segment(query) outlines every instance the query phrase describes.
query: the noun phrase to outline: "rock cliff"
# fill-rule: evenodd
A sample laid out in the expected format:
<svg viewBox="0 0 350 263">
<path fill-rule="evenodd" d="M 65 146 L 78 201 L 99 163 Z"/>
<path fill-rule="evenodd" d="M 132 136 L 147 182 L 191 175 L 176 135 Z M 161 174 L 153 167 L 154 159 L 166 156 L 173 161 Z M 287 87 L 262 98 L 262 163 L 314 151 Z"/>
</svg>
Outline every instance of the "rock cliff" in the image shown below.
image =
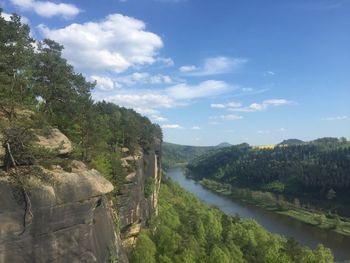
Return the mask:
<svg viewBox="0 0 350 263">
<path fill-rule="evenodd" d="M 141 228 L 156 210 L 161 176 L 160 158 L 161 154 L 161 143 L 158 139 L 147 153 L 141 152 L 132 156 L 125 156 L 122 161 L 124 166 L 129 166 L 131 173 L 125 178 L 125 182 L 120 193 L 117 197 L 117 204 L 113 205 L 109 193 L 113 192 L 113 185 L 103 177 L 96 170 L 88 168 L 83 162 L 72 161 L 71 170 L 67 171 L 58 166 L 50 170 L 42 169 L 46 174 L 50 175 L 50 181 L 42 181 L 34 174 L 27 174 L 30 187 L 27 191 L 30 202 L 32 216 L 28 219 L 26 215 L 26 201 L 25 197 L 11 177 L 5 173 L 0 178 L 0 263 L 14 262 L 18 263 L 27 262 L 129 262 L 124 251 L 132 247 Z M 51 134 L 44 138 L 39 137 L 39 144 L 51 150 L 57 148 L 59 154 L 67 154 L 73 149 L 67 138 L 56 129 Z M 116 221 L 121 227 L 121 231 L 116 226 Z M 111 208 L 118 206 L 117 212 Z"/>
<path fill-rule="evenodd" d="M 126 182 L 123 186 L 121 193 L 118 197 L 118 205 L 121 227 L 121 236 L 123 240 L 124 247 L 129 251 L 135 243 L 137 235 L 142 227 L 150 217 L 152 214 L 157 212 L 157 206 L 161 177 L 161 141 L 156 139 L 150 150 L 146 153 L 140 152 L 134 156 L 128 156 L 122 159 L 125 166 L 131 166 L 137 168 L 126 177 Z"/>
</svg>

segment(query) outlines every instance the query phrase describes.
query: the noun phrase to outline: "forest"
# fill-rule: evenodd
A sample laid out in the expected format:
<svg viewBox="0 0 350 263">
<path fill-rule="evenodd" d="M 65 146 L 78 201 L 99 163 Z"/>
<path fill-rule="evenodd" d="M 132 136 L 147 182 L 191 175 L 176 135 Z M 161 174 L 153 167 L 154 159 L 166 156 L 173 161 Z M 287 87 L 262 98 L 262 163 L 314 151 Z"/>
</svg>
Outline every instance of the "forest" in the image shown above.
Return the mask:
<svg viewBox="0 0 350 263">
<path fill-rule="evenodd" d="M 277 193 L 284 193 L 298 196 L 302 196 L 306 192 L 315 197 L 327 200 L 328 199 L 347 200 L 347 194 L 350 188 L 350 143 L 344 138 L 322 138 L 307 143 L 286 145 L 287 144 L 281 144 L 269 149 L 264 149 L 252 147 L 247 144 L 242 144 L 212 151 L 198 157 L 188 164 L 187 168 L 192 176 L 198 179 L 206 178 L 229 184 L 263 190 L 271 191 Z"/>
<path fill-rule="evenodd" d="M 315 250 L 308 249 L 292 239 L 286 239 L 280 236 L 269 233 L 253 220 L 249 219 L 242 219 L 238 216 L 228 216 L 216 208 L 208 206 L 202 203 L 194 196 L 169 179 L 164 179 L 161 187 L 159 205 L 159 215 L 154 217 L 149 223 L 148 229 L 142 230 L 135 247 L 131 254 L 131 262 L 136 263 L 184 263 L 201 262 L 216 263 L 245 262 L 256 263 L 283 263 L 295 262 L 302 263 L 334 263 L 332 254 L 330 250 L 319 244 Z"/>
<path fill-rule="evenodd" d="M 49 39 L 36 41 L 31 37 L 29 25 L 21 23 L 21 17 L 13 13 L 9 22 L 3 18 L 0 11 L 0 132 L 5 153 L 4 158 L 4 169 L 8 170 L 12 167 L 24 164 L 43 164 L 50 161 L 49 155 L 41 149 L 36 149 L 34 142 L 38 133 L 47 131 L 52 128 L 57 128 L 61 131 L 73 142 L 74 148 L 72 156 L 65 156 L 60 160 L 50 160 L 59 163 L 63 166 L 70 157 L 85 161 L 97 169 L 106 177 L 113 182 L 123 179 L 124 172 L 120 162 L 121 149 L 126 146 L 131 154 L 137 150 L 142 150 L 147 152 L 156 137 L 162 140 L 162 132 L 159 126 L 151 123 L 148 119 L 132 110 L 123 108 L 111 103 L 103 101 L 95 102 L 91 95 L 96 83 L 90 82 L 81 74 L 76 72 L 73 67 L 62 56 L 63 46 Z"/>
</svg>

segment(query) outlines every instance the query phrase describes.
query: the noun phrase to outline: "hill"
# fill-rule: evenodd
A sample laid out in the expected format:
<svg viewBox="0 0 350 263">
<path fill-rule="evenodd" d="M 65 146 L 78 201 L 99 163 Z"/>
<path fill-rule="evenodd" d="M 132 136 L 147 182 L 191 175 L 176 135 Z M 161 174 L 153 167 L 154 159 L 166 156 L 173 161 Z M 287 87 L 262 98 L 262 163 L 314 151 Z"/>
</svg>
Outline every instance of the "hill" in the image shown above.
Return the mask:
<svg viewBox="0 0 350 263">
<path fill-rule="evenodd" d="M 339 198 L 342 193 L 344 197 L 350 188 L 350 143 L 344 139 L 330 138 L 322 138 L 304 144 L 290 145 L 287 147 L 281 146 L 277 146 L 273 148 L 258 148 L 252 147 L 247 144 L 237 145 L 221 149 L 215 149 L 200 156 L 192 160 L 187 166 L 195 178 L 201 179 L 204 177 L 226 183 L 236 184 L 248 187 L 263 189 L 270 189 L 296 195 L 302 195 L 306 192 L 313 193 L 316 197 L 325 199 L 330 190 L 336 191 Z M 276 185 L 280 185 L 279 189 L 274 189 Z"/>
<path fill-rule="evenodd" d="M 297 145 L 304 144 L 305 142 L 301 140 L 297 139 L 286 139 L 288 140 L 284 140 L 280 143 L 277 145 Z"/>
<path fill-rule="evenodd" d="M 189 162 L 195 158 L 208 152 L 215 149 L 223 148 L 231 146 L 231 144 L 224 142 L 219 144 L 215 146 L 196 146 L 182 145 L 165 142 L 163 142 L 162 149 L 162 160 L 163 168 L 167 169 L 168 168 L 180 164 L 184 164 Z"/>
</svg>

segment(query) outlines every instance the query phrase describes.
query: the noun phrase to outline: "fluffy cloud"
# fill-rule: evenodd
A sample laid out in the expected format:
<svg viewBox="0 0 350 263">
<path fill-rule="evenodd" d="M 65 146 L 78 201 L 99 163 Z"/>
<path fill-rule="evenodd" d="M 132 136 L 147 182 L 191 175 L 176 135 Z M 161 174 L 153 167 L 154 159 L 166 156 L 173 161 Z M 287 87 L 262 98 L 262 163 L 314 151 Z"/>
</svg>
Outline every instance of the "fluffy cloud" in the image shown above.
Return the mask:
<svg viewBox="0 0 350 263">
<path fill-rule="evenodd" d="M 104 97 L 103 99 L 125 107 L 137 109 L 137 108 L 142 109 L 148 109 L 167 108 L 171 108 L 177 105 L 176 101 L 165 94 L 161 94 L 156 92 L 148 91 L 143 92 L 143 93 L 135 91 L 136 92 L 125 94 L 118 94 L 110 96 Z M 146 116 L 150 112 L 145 112 Z"/>
<path fill-rule="evenodd" d="M 121 76 L 116 78 L 116 82 L 121 85 L 132 86 L 138 84 L 169 84 L 173 83 L 173 81 L 171 77 L 167 75 L 158 74 L 156 75 L 152 75 L 148 73 L 144 72 L 135 72 L 133 73 L 125 76 Z"/>
<path fill-rule="evenodd" d="M 196 71 L 199 69 L 195 66 L 193 65 L 186 65 L 188 66 L 183 66 L 179 68 L 180 72 L 185 73 Z"/>
<path fill-rule="evenodd" d="M 178 124 L 164 124 L 166 125 L 162 125 L 161 128 L 164 129 L 183 129 L 183 127 Z"/>
<path fill-rule="evenodd" d="M 19 7 L 24 10 L 27 10 L 32 11 L 41 16 L 49 18 L 50 17 L 57 16 L 61 16 L 65 18 L 65 19 L 69 19 L 74 17 L 80 13 L 80 10 L 76 6 L 72 4 L 60 3 L 55 3 L 48 1 L 23 0 L 11 0 L 12 4 L 13 4 Z"/>
<path fill-rule="evenodd" d="M 80 71 L 88 71 L 92 72 L 101 71 L 109 71 L 119 73 L 124 71 L 131 67 L 141 66 L 147 64 L 154 64 L 157 60 L 157 52 L 163 45 L 161 38 L 155 34 L 144 30 L 146 27 L 144 22 L 137 19 L 119 14 L 111 14 L 101 21 L 78 24 L 75 23 L 60 29 L 51 29 L 41 24 L 39 28 L 43 36 L 57 41 L 65 46 L 63 53 L 64 57 Z"/>
<path fill-rule="evenodd" d="M 179 84 L 163 89 L 154 89 L 150 90 L 142 89 L 120 88 L 118 94 L 111 95 L 107 92 L 94 92 L 94 100 L 105 100 L 128 108 L 132 108 L 138 112 L 149 117 L 154 121 L 159 122 L 164 122 L 168 120 L 160 115 L 159 110 L 173 108 L 187 105 L 194 99 L 215 96 L 219 94 L 223 94 L 233 89 L 226 83 L 221 81 L 220 81 L 208 80 L 195 85 Z M 104 85 L 105 91 L 108 86 L 109 81 L 102 78 L 102 80 L 107 83 Z M 97 81 L 99 80 L 94 76 Z M 116 84 L 114 81 L 114 87 Z"/>
<path fill-rule="evenodd" d="M 344 115 L 342 116 L 338 116 L 330 117 L 322 118 L 322 120 L 329 121 L 345 120 L 348 118 L 348 117 Z"/>
<path fill-rule="evenodd" d="M 113 90 L 115 86 L 113 81 L 112 79 L 108 77 L 104 77 L 95 75 L 92 75 L 91 78 L 94 81 L 96 81 L 96 88 L 101 90 L 104 91 L 109 91 Z"/>
<path fill-rule="evenodd" d="M 194 126 L 190 129 L 195 130 L 199 130 L 202 129 L 198 126 Z"/>
<path fill-rule="evenodd" d="M 11 19 L 11 14 L 10 14 L 3 12 L 2 11 L 1 15 L 6 21 L 10 21 Z M 25 24 L 29 24 L 29 19 L 27 17 L 23 16 L 21 16 L 21 23 Z"/>
<path fill-rule="evenodd" d="M 226 93 L 233 88 L 223 81 L 210 80 L 202 82 L 198 85 L 192 86 L 184 83 L 173 86 L 167 89 L 167 94 L 172 98 L 185 100 L 218 95 Z"/>
<path fill-rule="evenodd" d="M 238 69 L 243 65 L 248 62 L 248 60 L 243 58 L 233 58 L 221 56 L 217 56 L 219 57 L 208 58 L 204 60 L 203 65 L 199 67 L 192 65 L 186 65 L 179 68 L 180 72 L 184 73 L 188 75 L 197 76 L 205 76 L 221 74 L 228 73 L 234 71 Z"/>
<path fill-rule="evenodd" d="M 211 108 L 224 108 L 227 107 L 223 104 L 210 104 Z"/>
<path fill-rule="evenodd" d="M 237 108 L 242 106 L 242 104 L 238 102 L 230 102 L 225 104 L 218 103 L 220 104 L 210 104 L 211 108 L 222 108 L 220 109 L 227 108 Z"/>
<path fill-rule="evenodd" d="M 241 106 L 235 107 L 230 107 L 229 109 L 230 111 L 241 112 L 252 112 L 263 111 L 270 107 L 276 106 L 280 106 L 285 105 L 292 104 L 292 102 L 285 99 L 272 99 L 270 100 L 266 100 L 261 103 L 253 103 L 246 107 L 239 107 Z"/>
</svg>

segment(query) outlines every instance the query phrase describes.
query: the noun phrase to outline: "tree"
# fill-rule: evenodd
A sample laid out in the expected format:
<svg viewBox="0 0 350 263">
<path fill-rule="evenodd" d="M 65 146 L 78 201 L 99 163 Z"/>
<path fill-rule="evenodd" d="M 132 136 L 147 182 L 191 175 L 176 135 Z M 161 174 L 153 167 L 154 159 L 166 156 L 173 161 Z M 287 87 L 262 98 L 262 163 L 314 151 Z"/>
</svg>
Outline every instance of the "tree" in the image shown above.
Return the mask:
<svg viewBox="0 0 350 263">
<path fill-rule="evenodd" d="M 29 26 L 21 24 L 20 17 L 16 15 L 12 15 L 10 21 L 6 21 L 1 15 L 2 10 L 0 8 L 0 133 L 2 137 L 3 146 L 5 150 L 4 165 L 6 170 L 23 163 L 29 163 L 31 158 L 30 147 L 33 141 L 33 133 L 32 135 L 33 122 L 27 109 L 33 102 L 33 95 L 30 87 L 31 63 L 33 55 L 32 39 L 29 34 Z"/>
<path fill-rule="evenodd" d="M 211 251 L 209 258 L 209 262 L 212 263 L 229 263 L 230 261 L 229 257 L 216 245 L 215 244 Z"/>
<path fill-rule="evenodd" d="M 33 41 L 29 34 L 30 31 L 28 25 L 21 24 L 20 17 L 17 15 L 13 14 L 10 21 L 6 21 L 1 15 L 2 10 L 0 8 L 0 99 L 0 114 L 10 122 L 16 117 L 16 110 L 29 105 L 33 102 L 33 98 L 29 82 L 31 74 L 31 64 L 33 56 L 33 49 L 32 45 Z"/>
<path fill-rule="evenodd" d="M 135 248 L 132 252 L 131 257 L 133 263 L 156 263 L 155 254 L 156 256 L 156 247 L 152 240 L 149 237 L 144 231 L 141 231 L 138 237 Z"/>
</svg>

